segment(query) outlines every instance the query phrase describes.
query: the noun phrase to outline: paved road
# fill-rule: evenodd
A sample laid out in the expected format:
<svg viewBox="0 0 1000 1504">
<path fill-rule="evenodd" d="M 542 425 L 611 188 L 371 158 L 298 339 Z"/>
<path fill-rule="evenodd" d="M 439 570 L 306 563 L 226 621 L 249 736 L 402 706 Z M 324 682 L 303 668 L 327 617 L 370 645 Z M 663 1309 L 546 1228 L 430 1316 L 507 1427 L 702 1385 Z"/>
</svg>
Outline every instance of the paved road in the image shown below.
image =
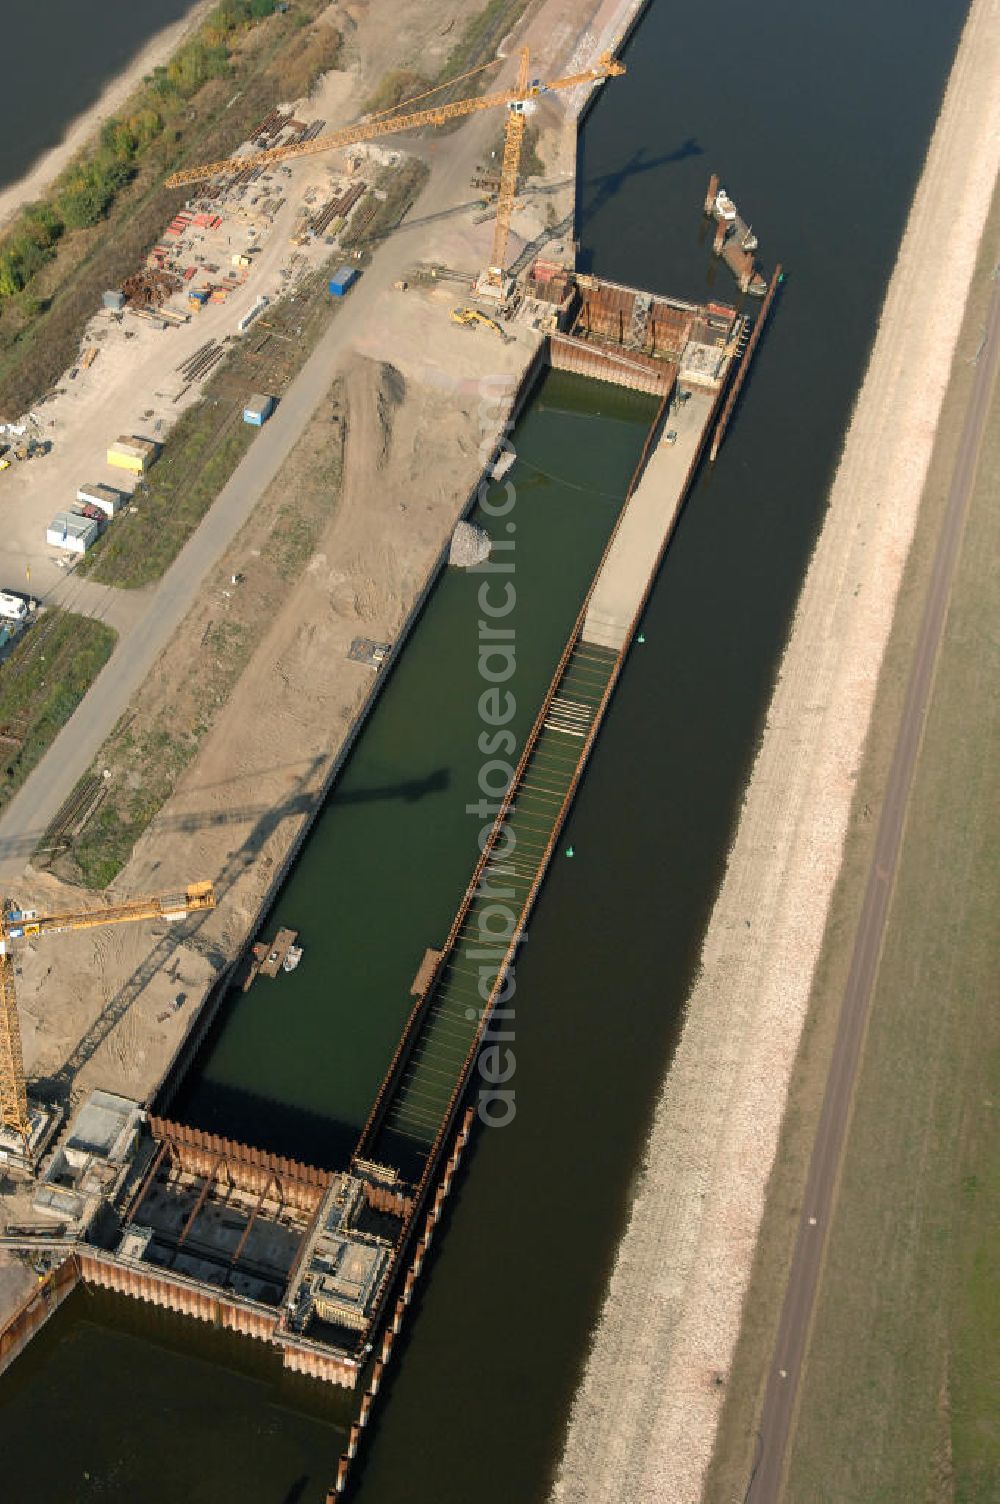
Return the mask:
<svg viewBox="0 0 1000 1504">
<path fill-rule="evenodd" d="M 803 1207 L 759 1429 L 758 1459 L 746 1496 L 746 1504 L 777 1504 L 781 1494 L 800 1381 L 850 1114 L 852 1096 L 902 840 L 905 816 L 962 534 L 975 475 L 1000 352 L 1000 280 L 995 287 L 939 541 L 897 741 L 891 765 L 808 1177 Z"/>
<path fill-rule="evenodd" d="M 92 762 L 102 743 L 182 622 L 205 579 L 252 512 L 328 391 L 340 359 L 370 321 L 376 299 L 433 246 L 434 221 L 468 200 L 469 177 L 499 128 L 493 111 L 469 119 L 457 133 L 435 137 L 423 150 L 432 172 L 410 220 L 378 249 L 362 278 L 342 307 L 202 523 L 153 591 L 119 593 L 83 580 L 68 580 L 59 602 L 71 607 L 77 594 L 81 610 L 105 617 L 121 634 L 110 662 L 0 820 L 0 883 L 16 880 L 54 816 Z"/>
</svg>

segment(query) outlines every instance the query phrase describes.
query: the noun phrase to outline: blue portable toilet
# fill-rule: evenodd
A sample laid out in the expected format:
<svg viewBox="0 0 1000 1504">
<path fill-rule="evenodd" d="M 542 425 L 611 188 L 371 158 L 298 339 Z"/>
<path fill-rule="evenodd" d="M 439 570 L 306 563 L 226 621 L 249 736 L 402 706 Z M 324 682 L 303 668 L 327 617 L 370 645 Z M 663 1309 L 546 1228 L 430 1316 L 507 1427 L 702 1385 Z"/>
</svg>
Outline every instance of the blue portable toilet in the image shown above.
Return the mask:
<svg viewBox="0 0 1000 1504">
<path fill-rule="evenodd" d="M 336 297 L 343 297 L 350 287 L 356 280 L 359 274 L 356 267 L 343 266 L 336 271 L 329 281 L 329 293 Z"/>
</svg>

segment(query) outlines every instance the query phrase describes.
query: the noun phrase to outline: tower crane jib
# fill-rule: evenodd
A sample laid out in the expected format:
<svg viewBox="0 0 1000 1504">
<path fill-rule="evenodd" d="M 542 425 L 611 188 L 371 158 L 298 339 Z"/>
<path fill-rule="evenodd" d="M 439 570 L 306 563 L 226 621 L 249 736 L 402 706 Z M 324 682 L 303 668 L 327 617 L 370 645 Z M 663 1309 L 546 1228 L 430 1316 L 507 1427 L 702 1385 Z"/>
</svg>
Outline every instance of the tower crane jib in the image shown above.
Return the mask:
<svg viewBox="0 0 1000 1504">
<path fill-rule="evenodd" d="M 216 903 L 213 883 L 199 882 L 179 891 L 119 905 L 111 905 L 96 909 L 41 915 L 33 910 L 22 909 L 8 899 L 0 910 L 0 1127 L 15 1132 L 27 1146 L 31 1130 L 11 950 L 11 942 L 43 935 L 153 919 L 175 922 L 195 912 L 213 909 Z"/>
<path fill-rule="evenodd" d="M 603 52 L 589 69 L 549 81 L 529 80 L 529 55 L 527 47 L 521 51 L 515 87 L 409 112 L 384 113 L 340 130 L 304 142 L 275 147 L 180 170 L 166 180 L 167 187 L 182 187 L 209 179 L 219 174 L 240 172 L 353 145 L 425 126 L 435 126 L 485 110 L 504 106 L 507 116 L 494 245 L 487 279 L 497 285 L 502 281 L 503 265 L 517 185 L 517 177 L 525 126 L 525 105 L 537 97 L 624 74 L 626 67 L 609 52 Z"/>
</svg>

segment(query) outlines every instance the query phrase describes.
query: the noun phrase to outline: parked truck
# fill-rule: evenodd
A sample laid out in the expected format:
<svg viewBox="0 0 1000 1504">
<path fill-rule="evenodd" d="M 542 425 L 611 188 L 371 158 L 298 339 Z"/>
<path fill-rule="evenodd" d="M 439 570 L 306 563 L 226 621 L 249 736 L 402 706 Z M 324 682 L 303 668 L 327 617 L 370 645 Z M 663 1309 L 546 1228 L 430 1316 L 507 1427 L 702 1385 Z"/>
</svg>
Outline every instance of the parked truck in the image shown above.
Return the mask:
<svg viewBox="0 0 1000 1504">
<path fill-rule="evenodd" d="M 18 595 L 5 591 L 0 590 L 0 619 L 15 621 L 22 621 L 28 616 L 28 607 L 26 601 Z"/>
</svg>

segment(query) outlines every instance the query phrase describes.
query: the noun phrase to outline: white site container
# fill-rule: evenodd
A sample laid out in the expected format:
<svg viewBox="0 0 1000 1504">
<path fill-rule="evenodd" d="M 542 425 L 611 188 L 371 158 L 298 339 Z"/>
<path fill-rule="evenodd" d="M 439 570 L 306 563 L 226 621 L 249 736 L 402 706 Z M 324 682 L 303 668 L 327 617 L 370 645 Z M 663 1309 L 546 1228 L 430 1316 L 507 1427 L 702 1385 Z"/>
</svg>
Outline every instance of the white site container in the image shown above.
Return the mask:
<svg viewBox="0 0 1000 1504">
<path fill-rule="evenodd" d="M 109 518 L 114 517 L 127 503 L 129 499 L 128 493 L 100 483 L 80 486 L 77 491 L 77 498 L 81 503 L 93 505 L 104 511 Z"/>
<path fill-rule="evenodd" d="M 51 520 L 46 533 L 46 540 L 49 545 L 75 553 L 84 554 L 100 534 L 100 526 L 97 521 L 72 512 L 60 512 Z"/>
</svg>

